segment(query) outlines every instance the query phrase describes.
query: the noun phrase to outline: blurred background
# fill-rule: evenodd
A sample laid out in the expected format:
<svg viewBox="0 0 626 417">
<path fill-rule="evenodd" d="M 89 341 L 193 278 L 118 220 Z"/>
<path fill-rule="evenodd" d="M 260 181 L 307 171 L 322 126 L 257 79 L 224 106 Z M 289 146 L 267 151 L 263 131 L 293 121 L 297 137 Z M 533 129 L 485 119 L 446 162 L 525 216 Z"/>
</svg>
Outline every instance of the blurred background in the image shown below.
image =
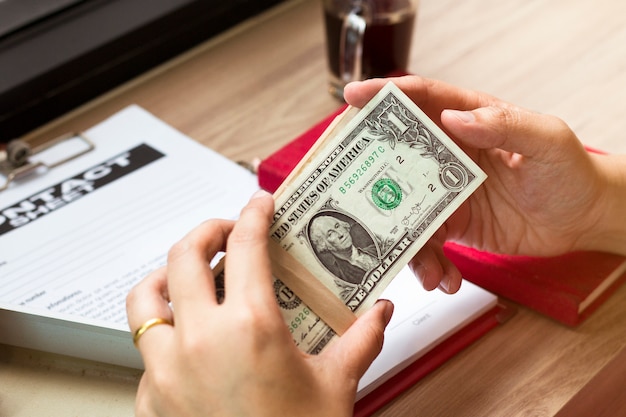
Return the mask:
<svg viewBox="0 0 626 417">
<path fill-rule="evenodd" d="M 0 0 L 0 142 L 5 142 L 35 128 L 156 65 L 249 18 L 285 0 Z"/>
</svg>

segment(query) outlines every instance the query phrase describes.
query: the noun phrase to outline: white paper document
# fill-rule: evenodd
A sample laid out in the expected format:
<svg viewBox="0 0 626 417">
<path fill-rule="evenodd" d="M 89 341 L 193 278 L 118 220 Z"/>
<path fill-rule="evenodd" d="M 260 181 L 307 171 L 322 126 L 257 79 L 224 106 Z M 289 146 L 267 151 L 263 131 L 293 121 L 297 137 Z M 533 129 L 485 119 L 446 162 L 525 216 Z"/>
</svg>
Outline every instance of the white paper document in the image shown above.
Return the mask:
<svg viewBox="0 0 626 417">
<path fill-rule="evenodd" d="M 46 171 L 38 172 L 14 182 L 0 194 L 0 342 L 141 369 L 141 359 L 133 344 L 126 320 L 125 301 L 128 291 L 150 271 L 164 264 L 168 249 L 192 228 L 208 218 L 235 218 L 258 187 L 257 177 L 237 164 L 185 136 L 137 106 L 130 106 L 84 133 L 95 145 L 95 149 L 71 161 Z M 447 295 L 439 291 L 426 292 L 406 267 L 381 295 L 395 302 L 396 310 L 387 330 L 384 349 L 358 385 L 360 398 L 476 318 L 495 307 L 498 298 L 466 281 L 458 294 Z M 63 146 L 83 146 L 77 141 Z M 40 157 L 59 158 L 52 153 Z"/>
<path fill-rule="evenodd" d="M 199 223 L 209 218 L 236 218 L 241 208 L 258 188 L 256 176 L 237 164 L 188 138 L 137 106 L 131 106 L 84 133 L 95 145 L 95 149 L 78 158 L 49 170 L 33 174 L 11 184 L 8 189 L 0 193 L 0 342 L 47 350 L 132 366 L 142 365 L 129 337 L 125 311 L 126 293 L 148 272 L 163 264 L 170 246 Z M 72 152 L 71 146 L 81 146 L 70 141 L 37 158 L 58 158 L 59 151 Z M 85 329 L 95 333 L 88 337 L 81 337 Z M 117 352 L 117 345 L 123 345 L 123 352 Z"/>
<path fill-rule="evenodd" d="M 405 267 L 394 279 L 379 298 L 390 299 L 395 307 L 393 316 L 385 331 L 385 339 L 382 351 L 359 382 L 357 400 L 363 397 L 431 350 L 461 329 L 496 307 L 498 303 L 497 297 L 468 281 L 463 281 L 461 288 L 457 293 L 450 295 L 438 290 L 425 291 L 409 268 Z"/>
</svg>

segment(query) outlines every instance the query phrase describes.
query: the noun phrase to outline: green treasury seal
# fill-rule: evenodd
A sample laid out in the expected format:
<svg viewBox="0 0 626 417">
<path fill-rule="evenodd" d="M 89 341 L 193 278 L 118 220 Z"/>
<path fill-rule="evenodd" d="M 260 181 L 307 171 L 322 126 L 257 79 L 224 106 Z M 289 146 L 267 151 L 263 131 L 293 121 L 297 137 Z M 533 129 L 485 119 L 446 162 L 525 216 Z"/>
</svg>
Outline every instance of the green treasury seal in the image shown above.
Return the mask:
<svg viewBox="0 0 626 417">
<path fill-rule="evenodd" d="M 399 185 L 393 180 L 389 178 L 382 178 L 375 183 L 372 188 L 372 200 L 377 206 L 385 210 L 390 210 L 399 206 L 402 200 L 402 191 Z"/>
</svg>

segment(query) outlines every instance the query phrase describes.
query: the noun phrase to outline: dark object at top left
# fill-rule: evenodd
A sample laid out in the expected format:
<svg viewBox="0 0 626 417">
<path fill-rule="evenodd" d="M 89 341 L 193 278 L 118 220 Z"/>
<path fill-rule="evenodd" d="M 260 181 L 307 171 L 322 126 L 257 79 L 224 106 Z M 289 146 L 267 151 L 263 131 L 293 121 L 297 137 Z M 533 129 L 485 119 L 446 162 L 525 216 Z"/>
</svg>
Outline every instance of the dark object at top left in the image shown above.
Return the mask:
<svg viewBox="0 0 626 417">
<path fill-rule="evenodd" d="M 285 0 L 15 0 L 0 0 L 0 142 L 6 142 L 35 128 L 217 34 Z"/>
</svg>

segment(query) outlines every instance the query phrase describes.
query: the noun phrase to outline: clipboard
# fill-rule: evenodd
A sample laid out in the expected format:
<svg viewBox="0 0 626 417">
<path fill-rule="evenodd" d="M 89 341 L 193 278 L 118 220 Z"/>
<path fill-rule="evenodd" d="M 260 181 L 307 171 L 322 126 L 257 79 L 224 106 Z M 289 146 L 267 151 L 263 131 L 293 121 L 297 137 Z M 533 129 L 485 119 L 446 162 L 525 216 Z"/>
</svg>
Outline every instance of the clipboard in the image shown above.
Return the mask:
<svg viewBox="0 0 626 417">
<path fill-rule="evenodd" d="M 162 266 L 170 247 L 192 228 L 209 218 L 234 218 L 258 188 L 257 177 L 234 162 L 181 133 L 137 105 L 132 105 L 119 111 L 79 134 L 72 133 L 31 148 L 14 141 L 9 149 L 0 144 L 0 158 L 4 171 L 0 173 L 0 188 L 8 184 L 0 193 L 0 337 L 0 343 L 141 370 L 143 366 L 140 354 L 133 345 L 126 318 L 125 299 L 129 289 L 151 271 Z"/>
<path fill-rule="evenodd" d="M 8 188 L 12 182 L 33 174 L 42 174 L 54 168 L 81 156 L 95 149 L 95 145 L 85 134 L 81 133 L 69 133 L 56 138 L 34 147 L 24 140 L 14 139 L 7 144 L 5 150 L 0 150 L 0 193 Z"/>
</svg>

